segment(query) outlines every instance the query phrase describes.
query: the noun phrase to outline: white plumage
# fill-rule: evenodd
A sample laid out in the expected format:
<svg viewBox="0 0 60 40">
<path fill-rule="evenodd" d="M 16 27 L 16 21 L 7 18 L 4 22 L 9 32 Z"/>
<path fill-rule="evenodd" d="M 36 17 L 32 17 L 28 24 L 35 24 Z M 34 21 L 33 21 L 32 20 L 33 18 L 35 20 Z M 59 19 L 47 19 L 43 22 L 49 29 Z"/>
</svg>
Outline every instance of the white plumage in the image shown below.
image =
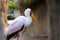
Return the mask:
<svg viewBox="0 0 60 40">
<path fill-rule="evenodd" d="M 20 16 L 13 20 L 13 22 L 9 24 L 8 28 L 7 29 L 4 34 L 5 34 L 5 36 L 11 35 L 13 33 L 21 29 L 23 26 L 24 24 L 24 27 L 28 27 L 32 22 L 32 17 L 31 19 L 30 13 L 31 9 L 29 8 L 27 9 L 26 9 L 24 13 L 25 13 L 25 16 Z"/>
<path fill-rule="evenodd" d="M 21 28 L 28 27 L 32 23 L 32 17 L 34 19 L 34 21 L 36 21 L 37 24 L 39 25 L 39 22 L 36 20 L 36 18 L 30 8 L 28 8 L 25 10 L 25 12 L 24 12 L 25 16 L 20 16 L 15 19 L 14 20 L 13 22 L 9 24 L 8 28 L 7 29 L 4 34 L 7 37 L 7 40 L 9 40 L 13 35 L 16 35 L 16 33 L 18 33 L 21 30 L 22 31 L 23 29 Z M 15 34 L 14 34 L 15 33 Z M 10 37 L 10 38 L 9 37 Z"/>
</svg>

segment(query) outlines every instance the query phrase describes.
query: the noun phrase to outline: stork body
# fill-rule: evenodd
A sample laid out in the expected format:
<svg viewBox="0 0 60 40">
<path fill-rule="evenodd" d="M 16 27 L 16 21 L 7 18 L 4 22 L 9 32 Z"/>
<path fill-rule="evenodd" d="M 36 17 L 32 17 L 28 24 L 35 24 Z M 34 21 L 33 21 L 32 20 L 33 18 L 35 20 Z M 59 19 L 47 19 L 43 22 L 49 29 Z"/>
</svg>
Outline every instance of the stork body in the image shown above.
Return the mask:
<svg viewBox="0 0 60 40">
<path fill-rule="evenodd" d="M 20 16 L 18 17 L 9 25 L 7 30 L 6 31 L 8 32 L 4 33 L 7 35 L 12 34 L 12 33 L 18 31 L 16 30 L 20 30 L 24 25 L 25 27 L 30 25 L 32 21 L 31 17 L 29 18 L 30 17 Z"/>
<path fill-rule="evenodd" d="M 32 13 L 30 8 L 26 9 L 24 13 L 25 13 L 25 16 L 20 16 L 15 19 L 14 20 L 11 24 L 10 23 L 7 29 L 4 34 L 5 34 L 5 35 L 7 39 L 8 40 L 18 33 L 18 32 L 23 30 L 24 28 L 29 26 L 32 22 L 32 16 L 31 18 Z M 34 17 L 34 19 L 35 19 L 35 18 Z M 36 20 L 36 22 L 37 22 L 37 21 Z"/>
</svg>

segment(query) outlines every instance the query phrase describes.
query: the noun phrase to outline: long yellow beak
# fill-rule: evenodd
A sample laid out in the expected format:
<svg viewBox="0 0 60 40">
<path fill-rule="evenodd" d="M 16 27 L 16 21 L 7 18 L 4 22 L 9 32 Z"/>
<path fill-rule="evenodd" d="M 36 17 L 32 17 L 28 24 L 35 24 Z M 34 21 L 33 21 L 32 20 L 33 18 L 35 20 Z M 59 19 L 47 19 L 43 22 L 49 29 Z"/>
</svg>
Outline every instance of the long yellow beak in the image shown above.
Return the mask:
<svg viewBox="0 0 60 40">
<path fill-rule="evenodd" d="M 31 16 L 34 21 L 35 21 L 38 26 L 40 26 L 40 23 L 32 11 Z"/>
</svg>

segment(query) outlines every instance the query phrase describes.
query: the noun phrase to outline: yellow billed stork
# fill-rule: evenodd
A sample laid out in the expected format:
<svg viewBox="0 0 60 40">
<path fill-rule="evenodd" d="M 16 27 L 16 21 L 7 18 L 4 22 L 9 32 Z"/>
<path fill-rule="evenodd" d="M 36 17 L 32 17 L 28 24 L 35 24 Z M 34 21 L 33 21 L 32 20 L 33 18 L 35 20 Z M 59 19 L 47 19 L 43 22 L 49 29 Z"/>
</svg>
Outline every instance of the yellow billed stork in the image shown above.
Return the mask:
<svg viewBox="0 0 60 40">
<path fill-rule="evenodd" d="M 34 15 L 31 9 L 29 8 L 28 8 L 24 11 L 25 15 L 26 16 L 20 16 L 15 19 L 14 20 L 12 23 L 10 23 L 7 29 L 4 34 L 5 35 L 7 40 L 8 40 L 14 36 L 14 35 L 18 35 L 16 34 L 21 31 L 26 27 L 27 27 L 32 23 L 32 19 L 36 22 L 39 27 L 40 24 L 37 19 Z M 17 40 L 19 40 L 18 38 Z"/>
</svg>

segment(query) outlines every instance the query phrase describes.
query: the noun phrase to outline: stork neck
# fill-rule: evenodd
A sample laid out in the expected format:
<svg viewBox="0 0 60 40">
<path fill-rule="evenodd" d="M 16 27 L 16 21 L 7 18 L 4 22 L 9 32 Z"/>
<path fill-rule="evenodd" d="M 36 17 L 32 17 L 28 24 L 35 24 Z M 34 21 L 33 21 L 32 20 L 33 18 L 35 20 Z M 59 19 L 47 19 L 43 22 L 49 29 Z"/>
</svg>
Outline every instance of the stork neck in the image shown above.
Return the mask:
<svg viewBox="0 0 60 40">
<path fill-rule="evenodd" d="M 31 16 L 28 16 L 26 17 L 25 26 L 29 26 L 32 22 L 32 20 Z"/>
<path fill-rule="evenodd" d="M 24 16 L 27 17 L 32 17 L 29 15 L 25 16 L 27 15 Z"/>
</svg>

